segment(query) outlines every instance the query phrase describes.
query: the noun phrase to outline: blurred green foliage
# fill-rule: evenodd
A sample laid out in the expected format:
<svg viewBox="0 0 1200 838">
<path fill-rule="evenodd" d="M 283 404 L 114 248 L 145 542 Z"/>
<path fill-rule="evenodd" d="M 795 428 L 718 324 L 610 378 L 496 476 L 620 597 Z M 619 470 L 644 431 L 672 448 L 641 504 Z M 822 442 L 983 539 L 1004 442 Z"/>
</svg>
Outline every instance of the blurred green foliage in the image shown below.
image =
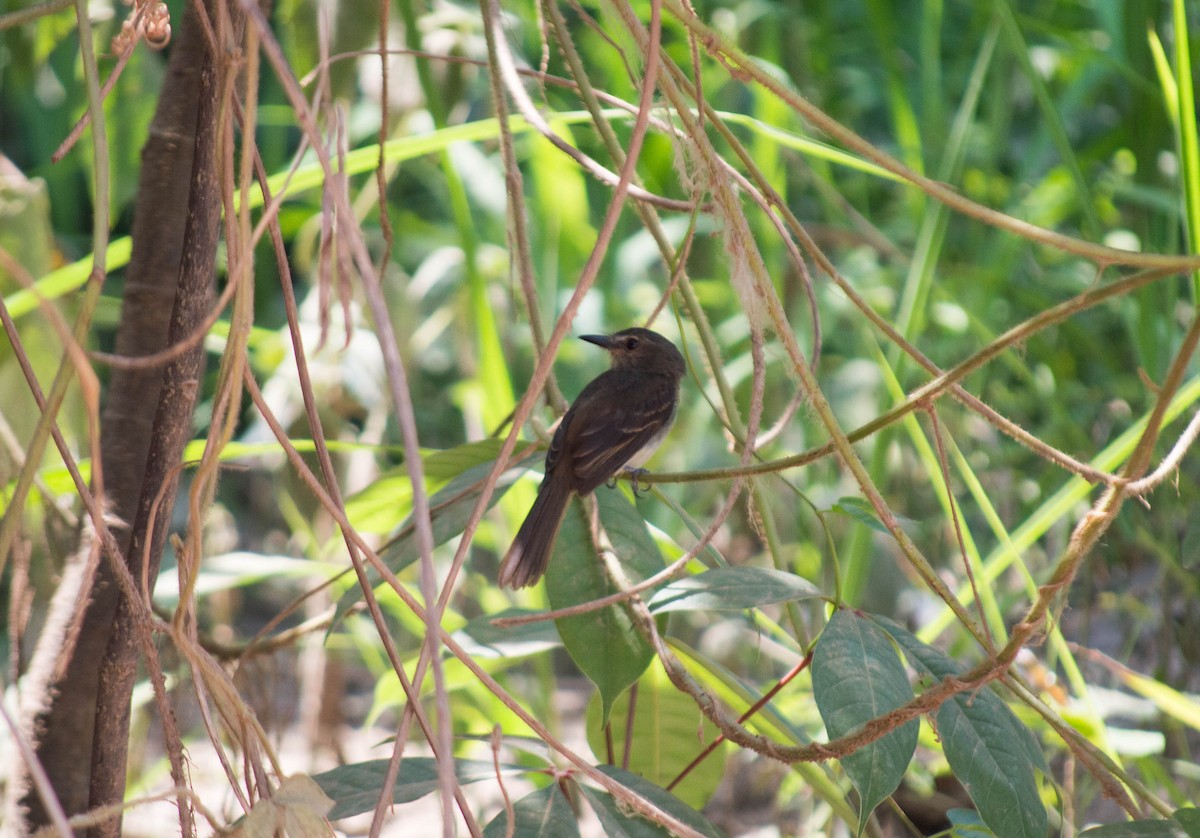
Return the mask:
<svg viewBox="0 0 1200 838">
<path fill-rule="evenodd" d="M 696 12 L 770 74 L 876 146 L 983 205 L 1060 233 L 1127 249 L 1166 254 L 1190 251 L 1178 124 L 1155 62 L 1151 35 L 1174 45 L 1171 9 L 1149 0 L 1114 3 L 748 0 L 695 3 Z M 389 66 L 388 137 L 432 143 L 419 157 L 393 146 L 385 198 L 391 253 L 383 278 L 412 393 L 421 443 L 430 456 L 495 435 L 526 388 L 538 357 L 514 272 L 505 174 L 495 139 L 451 144 L 452 128 L 492 117 L 482 25 L 475 5 L 403 1 L 393 12 L 391 41 L 466 60 L 461 63 L 394 55 Z M 917 348 L 947 369 L 1010 328 L 1106 279 L 1091 262 L 958 214 L 857 158 L 847 160 L 802 143 L 822 140 L 778 99 L 705 56 L 670 14 L 664 19 L 663 48 L 690 76 L 696 48 L 704 99 L 729 121 L 754 163 L 855 289 Z M 1189 279 L 1176 275 L 1076 315 L 1006 352 L 964 381 L 966 388 L 1048 445 L 1089 462 L 1149 410 L 1196 309 Z M 960 524 L 976 558 L 1002 555 L 1011 536 L 1037 523 L 1018 563 L 1039 583 L 1059 556 L 1088 494 L 1054 502 L 1072 476 L 946 398 L 937 411 L 956 507 L 948 510 L 929 417 L 886 429 L 858 445 L 873 479 L 908 533 L 955 588 L 966 584 L 955 527 Z M 1190 456 L 1145 507 L 1129 503 L 1076 584 L 1062 626 L 1072 639 L 1110 654 L 1182 693 L 1200 693 L 1196 459 Z M 849 605 L 892 616 L 918 630 L 945 615 L 866 514 L 856 486 L 832 456 L 760 479 L 753 515 L 741 501 L 713 544 L 729 563 L 772 565 L 805 577 Z M 86 107 L 71 11 L 0 32 L 0 150 L 23 175 L 43 181 L 52 233 L 37 233 L 52 256 L 26 265 L 36 273 L 88 256 L 91 212 L 89 135 L 58 165 L 48 159 Z M 553 325 L 590 253 L 611 192 L 526 126 L 514 124 L 542 327 Z M 753 702 L 817 636 L 828 614 L 819 602 L 738 614 L 694 613 L 671 619 L 670 630 L 710 689 Z M 869 421 L 928 378 L 823 276 L 813 272 L 821 335 L 818 380 L 845 430 Z M 370 343 L 372 328 L 358 312 L 346 334 L 334 309 L 322 398 L 327 438 L 364 444 L 338 455 L 347 475 L 405 479 L 386 390 L 370 361 L 340 362 L 335 353 L 355 335 Z M 228 537 L 247 550 L 279 549 L 342 566 L 340 537 L 280 464 L 263 459 L 225 479 L 219 500 L 237 519 Z M 697 233 L 686 266 L 743 418 L 752 400 L 751 334 L 714 217 L 663 213 L 663 227 L 677 246 L 693 222 Z M 570 336 L 644 322 L 672 273 L 632 208 L 627 208 Z M 323 116 L 344 110 L 349 145 L 375 160 L 381 110 L 378 58 L 354 54 L 376 44 L 378 6 L 355 0 L 338 4 L 329 21 L 331 64 Z M 108 99 L 115 241 L 129 232 L 143 142 L 165 59 L 139 46 Z M 615 171 L 619 169 L 593 125 L 553 119 L 582 107 L 559 47 L 543 51 L 541 13 L 531 1 L 505 4 L 506 36 L 526 67 L 545 66 L 552 79 L 526 79 L 526 89 L 562 137 Z M 681 333 L 693 363 L 675 430 L 650 467 L 659 472 L 705 471 L 737 462 L 715 410 L 721 399 L 693 324 Z M 512 603 L 491 585 L 497 561 L 533 495 L 524 479 L 499 501 L 477 533 L 445 623 L 452 630 Z M 639 51 L 608 4 L 562 8 L 591 85 L 626 102 L 638 99 Z M 670 501 L 637 504 L 668 562 L 692 544 L 729 491 L 728 480 L 660 485 Z M 310 187 L 291 194 L 278 216 L 292 270 L 310 300 L 302 312 L 314 346 L 326 327 L 313 302 L 320 275 L 321 191 Z M 264 246 L 257 264 L 255 370 L 294 408 L 276 267 Z M 1126 769 L 1176 805 L 1196 797 L 1196 730 L 1160 712 L 1161 749 Z M 746 201 L 747 217 L 802 347 L 815 335 L 803 282 L 768 217 Z M 1038 665 L 1062 678 L 1087 709 L 1075 723 L 1114 759 L 1121 756 L 1090 683 L 1121 680 L 1103 667 L 1086 668 L 1056 641 Z M 255 139 L 269 174 L 287 171 L 301 139 L 278 80 L 265 74 Z M 275 31 L 297 78 L 319 68 L 319 3 L 288 0 L 271 9 Z M 484 666 L 551 718 L 555 672 L 574 671 L 567 658 L 540 655 L 489 660 Z M 466 671 L 450 663 L 456 734 L 487 735 L 491 721 L 524 732 L 516 718 Z M 330 647 L 358 657 L 378 680 L 374 716 L 403 702 L 396 681 L 359 613 L 331 632 Z M 682 147 L 660 131 L 650 133 L 638 162 L 638 179 L 651 193 L 688 197 Z M 1022 616 L 1031 596 L 1021 572 L 999 573 L 980 594 L 1000 631 Z M 818 418 L 804 403 L 758 456 L 778 460 L 826 441 Z M 767 427 L 787 411 L 797 388 L 779 343 L 768 340 L 764 415 Z M 568 401 L 603 366 L 598 354 L 568 337 L 554 363 L 557 382 Z M 386 249 L 372 173 L 364 165 L 351 179 L 352 197 L 374 256 Z M 350 501 L 371 509 L 371 531 L 396 531 L 411 511 L 411 490 L 380 503 L 378 481 Z M 807 681 L 782 699 L 798 742 L 821 733 Z M 380 588 L 399 646 L 411 663 L 418 651 L 424 624 Z M 834 767 L 807 768 L 805 780 L 844 819 L 845 777 Z M 116 321 L 120 268 L 111 272 L 93 343 L 106 348 Z M 1073 810 L 1112 817 L 1093 778 L 1079 774 Z M 972 661 L 981 650 L 957 627 L 926 638 Z M 52 562 L 56 540 L 33 534 L 34 562 Z M 1052 757 L 1067 753 L 1040 720 L 1030 719 Z M 32 312 L 17 323 L 28 346 L 43 326 Z M 0 374 L 16 389 L 11 347 L 0 349 Z M 444 571 L 457 543 L 451 533 L 435 555 Z M 610 126 L 626 144 L 632 121 L 613 115 Z M 96 40 L 107 45 L 119 21 L 99 22 Z M 537 590 L 516 597 L 525 606 L 545 605 Z M 670 308 L 655 327 L 678 335 Z M 0 270 L 6 302 L 19 288 Z M 539 406 L 536 422 L 543 430 L 555 415 Z M 1166 428 L 1161 457 L 1183 425 Z M 757 729 L 778 733 L 786 724 L 764 720 Z M 33 510 L 30 527 L 51 527 Z M 78 403 L 66 421 L 83 425 Z M 351 468 L 365 449 L 366 471 Z M 415 568 L 401 576 L 416 590 Z"/>
</svg>

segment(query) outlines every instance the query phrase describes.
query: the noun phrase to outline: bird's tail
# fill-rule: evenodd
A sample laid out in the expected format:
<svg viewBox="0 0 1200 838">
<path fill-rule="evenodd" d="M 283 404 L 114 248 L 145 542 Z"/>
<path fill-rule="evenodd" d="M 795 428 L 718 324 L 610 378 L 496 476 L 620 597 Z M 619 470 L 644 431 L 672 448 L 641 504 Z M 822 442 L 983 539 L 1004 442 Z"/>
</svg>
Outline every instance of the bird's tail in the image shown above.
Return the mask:
<svg viewBox="0 0 1200 838">
<path fill-rule="evenodd" d="M 498 574 L 498 582 L 501 587 L 522 588 L 535 584 L 545 572 L 551 557 L 554 543 L 573 492 L 549 475 L 542 483 L 535 501 L 503 559 Z"/>
</svg>

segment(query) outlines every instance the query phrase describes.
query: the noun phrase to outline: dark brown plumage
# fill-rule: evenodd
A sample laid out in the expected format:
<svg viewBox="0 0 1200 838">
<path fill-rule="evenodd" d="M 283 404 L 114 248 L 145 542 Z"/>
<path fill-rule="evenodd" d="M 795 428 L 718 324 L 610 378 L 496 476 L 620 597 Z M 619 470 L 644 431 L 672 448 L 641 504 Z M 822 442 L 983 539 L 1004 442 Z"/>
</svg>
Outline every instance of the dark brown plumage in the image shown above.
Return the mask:
<svg viewBox="0 0 1200 838">
<path fill-rule="evenodd" d="M 648 459 L 672 425 L 678 402 L 680 381 L 685 371 L 684 359 L 673 343 L 659 334 L 643 328 L 629 328 L 607 336 L 586 335 L 581 338 L 604 348 L 611 354 L 612 366 L 585 387 L 563 418 L 551 442 L 545 461 L 545 475 L 534 503 L 501 564 L 498 577 L 500 586 L 519 588 L 535 584 L 545 572 L 562 519 L 573 494 L 586 495 L 626 467 L 636 467 Z"/>
</svg>

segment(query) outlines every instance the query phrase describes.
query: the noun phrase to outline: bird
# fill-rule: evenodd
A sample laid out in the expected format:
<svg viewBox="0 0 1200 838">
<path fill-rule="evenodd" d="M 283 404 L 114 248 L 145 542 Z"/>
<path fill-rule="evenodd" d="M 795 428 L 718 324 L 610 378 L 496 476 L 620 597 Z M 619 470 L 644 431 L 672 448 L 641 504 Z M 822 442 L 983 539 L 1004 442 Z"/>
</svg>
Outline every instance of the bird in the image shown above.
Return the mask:
<svg viewBox="0 0 1200 838">
<path fill-rule="evenodd" d="M 611 367 L 591 381 L 568 409 L 553 436 L 545 460 L 544 476 L 534 503 L 500 564 L 498 585 L 516 589 L 534 585 L 545 573 L 559 529 L 572 496 L 585 496 L 626 468 L 637 469 L 659 446 L 674 421 L 679 401 L 680 382 L 686 370 L 683 356 L 670 340 L 649 329 L 632 327 L 607 335 L 581 335 L 581 339 L 606 349 L 610 355 Z"/>
</svg>

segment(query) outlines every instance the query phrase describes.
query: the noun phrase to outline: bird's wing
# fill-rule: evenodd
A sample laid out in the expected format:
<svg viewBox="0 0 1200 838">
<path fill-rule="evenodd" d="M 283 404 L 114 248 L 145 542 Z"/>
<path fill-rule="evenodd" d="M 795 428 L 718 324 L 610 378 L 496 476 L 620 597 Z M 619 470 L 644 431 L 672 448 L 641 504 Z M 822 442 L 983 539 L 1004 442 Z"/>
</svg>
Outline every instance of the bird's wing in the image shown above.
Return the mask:
<svg viewBox="0 0 1200 838">
<path fill-rule="evenodd" d="M 665 378 L 660 381 L 649 382 L 633 396 L 608 405 L 606 410 L 589 412 L 575 418 L 560 447 L 570 452 L 570 465 L 578 492 L 586 494 L 614 475 L 646 446 L 656 441 L 669 426 L 673 418 L 676 406 L 675 383 Z"/>
</svg>

